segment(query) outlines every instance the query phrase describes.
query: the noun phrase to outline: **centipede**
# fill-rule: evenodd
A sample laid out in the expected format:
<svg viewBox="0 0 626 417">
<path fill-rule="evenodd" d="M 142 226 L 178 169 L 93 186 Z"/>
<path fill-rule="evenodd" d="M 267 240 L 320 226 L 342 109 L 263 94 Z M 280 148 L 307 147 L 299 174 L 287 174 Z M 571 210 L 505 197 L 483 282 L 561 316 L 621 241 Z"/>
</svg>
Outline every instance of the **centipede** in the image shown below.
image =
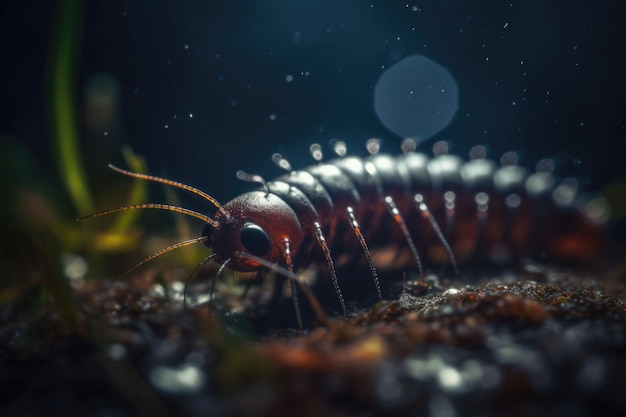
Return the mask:
<svg viewBox="0 0 626 417">
<path fill-rule="evenodd" d="M 540 160 L 534 172 L 521 166 L 516 152 L 508 152 L 501 157 L 499 163 L 487 157 L 487 147 L 474 146 L 467 160 L 450 153 L 447 142 L 439 141 L 433 147 L 433 156 L 418 151 L 414 140 L 405 140 L 398 155 L 381 153 L 378 138 L 366 141 L 367 157 L 349 156 L 344 142 L 336 141 L 332 147 L 334 158 L 325 161 L 321 145 L 314 144 L 309 148 L 315 164 L 296 170 L 281 154 L 274 154 L 272 160 L 284 172 L 271 181 L 239 170 L 237 178 L 258 184 L 256 188 L 242 194 L 223 204 L 200 189 L 164 178 L 129 171 L 110 165 L 111 169 L 123 175 L 164 184 L 196 194 L 210 203 L 216 211 L 212 216 L 173 205 L 150 203 L 123 206 L 82 217 L 82 219 L 133 209 L 154 209 L 170 211 L 193 217 L 205 222 L 199 237 L 168 246 L 133 266 L 125 275 L 164 253 L 185 246 L 202 243 L 213 251 L 203 262 L 212 261 L 220 265 L 218 276 L 224 268 L 242 272 L 272 271 L 288 279 L 291 286 L 298 323 L 302 327 L 297 297 L 297 287 L 303 289 L 319 316 L 324 314 L 307 285 L 299 279 L 298 271 L 311 266 L 323 268 L 331 282 L 343 314 L 347 309 L 336 265 L 359 261 L 367 266 L 371 275 L 370 288 L 382 299 L 380 280 L 381 272 L 392 269 L 410 269 L 421 275 L 432 266 L 446 266 L 452 275 L 468 264 L 507 264 L 524 257 L 565 262 L 591 260 L 602 251 L 606 241 L 604 225 L 608 217 L 608 206 L 602 198 L 581 192 L 575 179 L 557 179 L 550 159 Z"/>
</svg>

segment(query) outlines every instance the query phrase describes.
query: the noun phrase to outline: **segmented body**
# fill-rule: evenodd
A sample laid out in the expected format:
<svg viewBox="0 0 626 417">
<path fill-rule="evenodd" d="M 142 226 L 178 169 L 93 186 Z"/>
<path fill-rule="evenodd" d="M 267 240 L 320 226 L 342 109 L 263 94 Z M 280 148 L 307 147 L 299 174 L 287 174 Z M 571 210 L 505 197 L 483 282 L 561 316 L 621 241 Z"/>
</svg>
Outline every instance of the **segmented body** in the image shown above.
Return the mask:
<svg viewBox="0 0 626 417">
<path fill-rule="evenodd" d="M 171 185 L 200 195 L 218 208 L 214 218 L 187 209 L 158 204 L 143 204 L 123 207 L 95 214 L 108 214 L 127 209 L 148 208 L 169 210 L 199 218 L 206 222 L 201 237 L 170 246 L 134 266 L 131 270 L 167 251 L 201 241 L 214 250 L 209 258 L 236 271 L 255 271 L 269 268 L 291 279 L 296 312 L 300 321 L 295 289 L 298 276 L 293 272 L 315 263 L 326 264 L 344 313 L 346 309 L 335 265 L 364 259 L 368 261 L 379 299 L 381 295 L 377 269 L 415 268 L 423 274 L 424 264 L 450 264 L 453 269 L 467 262 L 500 264 L 509 263 L 523 256 L 566 261 L 592 259 L 603 249 L 605 238 L 601 223 L 607 218 L 607 208 L 601 199 L 588 199 L 581 195 L 574 180 L 559 181 L 545 166 L 534 174 L 517 165 L 506 162 L 500 166 L 485 157 L 485 148 L 479 147 L 468 162 L 442 151 L 432 158 L 403 146 L 405 152 L 396 156 L 377 153 L 377 143 L 370 156 L 364 158 L 345 156 L 316 164 L 300 170 L 292 170 L 289 163 L 280 156 L 274 161 L 289 172 L 267 183 L 259 177 L 243 174 L 243 178 L 264 183 L 263 187 L 240 195 L 223 205 L 204 192 L 181 183 L 111 167 L 122 174 Z M 316 303 L 309 290 L 304 286 L 312 303 Z M 318 317 L 324 314 L 317 309 Z"/>
<path fill-rule="evenodd" d="M 544 172 L 532 173 L 517 165 L 499 166 L 491 160 L 482 158 L 465 161 L 456 156 L 446 154 L 430 158 L 421 153 L 410 152 L 395 156 L 377 154 L 366 158 L 343 157 L 288 173 L 267 183 L 267 188 L 240 195 L 223 206 L 227 212 L 236 213 L 237 221 L 256 223 L 260 221 L 272 244 L 279 246 L 282 238 L 289 237 L 295 267 L 301 267 L 323 258 L 315 238 L 315 222 L 320 225 L 334 259 L 360 257 L 363 252 L 350 226 L 347 210 L 351 208 L 378 267 L 405 267 L 414 261 L 408 252 L 408 242 L 390 212 L 386 197 L 391 197 L 405 221 L 419 255 L 426 262 L 443 263 L 451 261 L 450 256 L 432 224 L 420 208 L 420 200 L 432 214 L 458 261 L 505 263 L 523 256 L 561 260 L 590 259 L 601 250 L 604 237 L 602 229 L 584 206 L 590 202 L 582 198 L 574 181 L 558 182 L 553 174 Z M 233 257 L 234 252 L 248 250 L 240 245 L 236 232 L 224 234 L 215 229 L 208 245 L 214 248 L 218 263 Z M 278 200 L 286 203 L 300 225 L 288 231 L 284 219 L 274 211 Z M 284 260 L 270 253 L 269 261 L 284 264 Z M 253 213 L 248 212 L 248 207 L 258 207 Z M 221 221 L 224 216 L 219 213 L 215 220 Z M 236 269 L 238 265 L 231 261 L 230 267 Z"/>
</svg>

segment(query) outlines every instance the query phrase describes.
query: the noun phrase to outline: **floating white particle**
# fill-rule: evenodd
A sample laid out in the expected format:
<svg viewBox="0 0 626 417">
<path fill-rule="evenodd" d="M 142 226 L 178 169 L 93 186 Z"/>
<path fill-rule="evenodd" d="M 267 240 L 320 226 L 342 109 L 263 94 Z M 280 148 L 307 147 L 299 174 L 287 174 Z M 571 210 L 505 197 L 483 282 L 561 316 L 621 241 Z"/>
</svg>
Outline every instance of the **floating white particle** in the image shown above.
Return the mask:
<svg viewBox="0 0 626 417">
<path fill-rule="evenodd" d="M 444 297 L 455 296 L 459 294 L 460 292 L 458 289 L 454 288 L 449 288 L 441 295 Z M 453 197 L 448 197 L 448 199 L 452 198 L 453 200 Z M 453 193 L 452 195 L 454 195 Z"/>
<path fill-rule="evenodd" d="M 271 121 L 275 121 L 277 118 L 278 117 L 274 114 L 270 114 L 269 118 Z"/>
<path fill-rule="evenodd" d="M 455 368 L 448 366 L 443 366 L 439 371 L 437 377 L 439 384 L 444 390 L 449 391 L 453 391 L 457 390 L 461 388 L 463 384 L 463 379 L 461 374 Z"/>
<path fill-rule="evenodd" d="M 294 78 L 293 75 L 289 74 L 285 77 L 286 82 L 292 82 Z"/>
<path fill-rule="evenodd" d="M 114 343 L 108 347 L 107 352 L 108 357 L 113 360 L 120 360 L 125 358 L 126 354 L 126 349 L 123 345 L 118 343 Z"/>
<path fill-rule="evenodd" d="M 171 394 L 186 395 L 195 394 L 201 391 L 204 387 L 206 383 L 206 378 L 199 368 L 191 364 L 183 364 L 176 367 L 168 366 L 156 366 L 151 369 L 149 373 L 149 379 L 153 386 L 160 390 Z"/>
<path fill-rule="evenodd" d="M 71 280 L 72 285 L 79 285 L 89 269 L 89 265 L 85 259 L 81 256 L 69 253 L 67 253 L 62 255 L 63 271 L 65 276 Z"/>
</svg>

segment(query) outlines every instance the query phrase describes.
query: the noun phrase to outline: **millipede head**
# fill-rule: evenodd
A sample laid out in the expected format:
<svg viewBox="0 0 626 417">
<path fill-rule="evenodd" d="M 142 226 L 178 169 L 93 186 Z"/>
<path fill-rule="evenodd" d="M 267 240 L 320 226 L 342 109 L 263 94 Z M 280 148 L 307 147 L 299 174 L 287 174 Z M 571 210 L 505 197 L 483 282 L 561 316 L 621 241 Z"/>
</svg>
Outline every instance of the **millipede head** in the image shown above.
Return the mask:
<svg viewBox="0 0 626 417">
<path fill-rule="evenodd" d="M 255 191 L 241 195 L 224 205 L 224 210 L 232 215 L 227 217 L 218 212 L 214 219 L 216 224 L 206 223 L 202 235 L 207 238 L 206 245 L 213 248 L 216 255 L 215 262 L 222 263 L 231 258 L 229 268 L 237 271 L 248 272 L 262 269 L 261 265 L 249 258 L 237 256 L 238 253 L 248 253 L 273 263 L 285 264 L 285 237 L 291 242 L 292 256 L 302 241 L 304 233 L 300 223 L 295 213 L 286 202 L 277 196 L 260 191 Z"/>
</svg>

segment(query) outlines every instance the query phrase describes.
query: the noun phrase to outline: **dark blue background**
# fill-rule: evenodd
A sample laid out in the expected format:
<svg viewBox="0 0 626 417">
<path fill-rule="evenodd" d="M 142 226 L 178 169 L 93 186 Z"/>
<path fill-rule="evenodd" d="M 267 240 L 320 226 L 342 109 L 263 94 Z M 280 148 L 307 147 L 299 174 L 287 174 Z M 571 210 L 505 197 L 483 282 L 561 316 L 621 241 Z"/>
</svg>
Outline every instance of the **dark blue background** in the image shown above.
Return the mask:
<svg viewBox="0 0 626 417">
<path fill-rule="evenodd" d="M 79 88 L 86 77 L 105 70 L 122 83 L 122 125 L 110 154 L 101 155 L 102 161 L 87 152 L 93 143 L 83 143 L 92 164 L 120 163 L 119 144 L 126 142 L 147 159 L 151 172 L 197 185 L 223 201 L 250 187 L 233 178 L 238 168 L 272 177 L 279 173 L 270 160 L 271 154 L 280 150 L 298 167 L 309 163 L 308 144 L 338 138 L 348 141 L 354 154 L 362 154 L 364 141 L 372 136 L 383 138 L 389 151 L 395 152 L 401 140 L 382 126 L 373 111 L 373 87 L 384 69 L 412 53 L 425 55 L 449 69 L 460 86 L 460 109 L 449 127 L 436 137 L 452 140 L 454 151 L 464 155 L 473 144 L 488 144 L 493 157 L 512 149 L 524 151 L 525 163 L 532 167 L 539 157 L 564 156 L 566 174 L 590 176 L 592 187 L 599 187 L 626 173 L 623 151 L 626 139 L 625 32 L 620 1 L 478 1 L 368 1 L 344 0 L 322 1 L 168 1 L 86 1 Z M 53 9 L 51 2 L 34 2 L 2 6 L 3 71 L 1 133 L 9 133 L 25 143 L 53 173 L 44 115 L 44 66 Z M 295 78 L 289 83 L 284 79 L 289 74 Z M 112 141 L 110 137 L 88 139 Z M 432 141 L 421 147 L 429 151 Z"/>
</svg>

